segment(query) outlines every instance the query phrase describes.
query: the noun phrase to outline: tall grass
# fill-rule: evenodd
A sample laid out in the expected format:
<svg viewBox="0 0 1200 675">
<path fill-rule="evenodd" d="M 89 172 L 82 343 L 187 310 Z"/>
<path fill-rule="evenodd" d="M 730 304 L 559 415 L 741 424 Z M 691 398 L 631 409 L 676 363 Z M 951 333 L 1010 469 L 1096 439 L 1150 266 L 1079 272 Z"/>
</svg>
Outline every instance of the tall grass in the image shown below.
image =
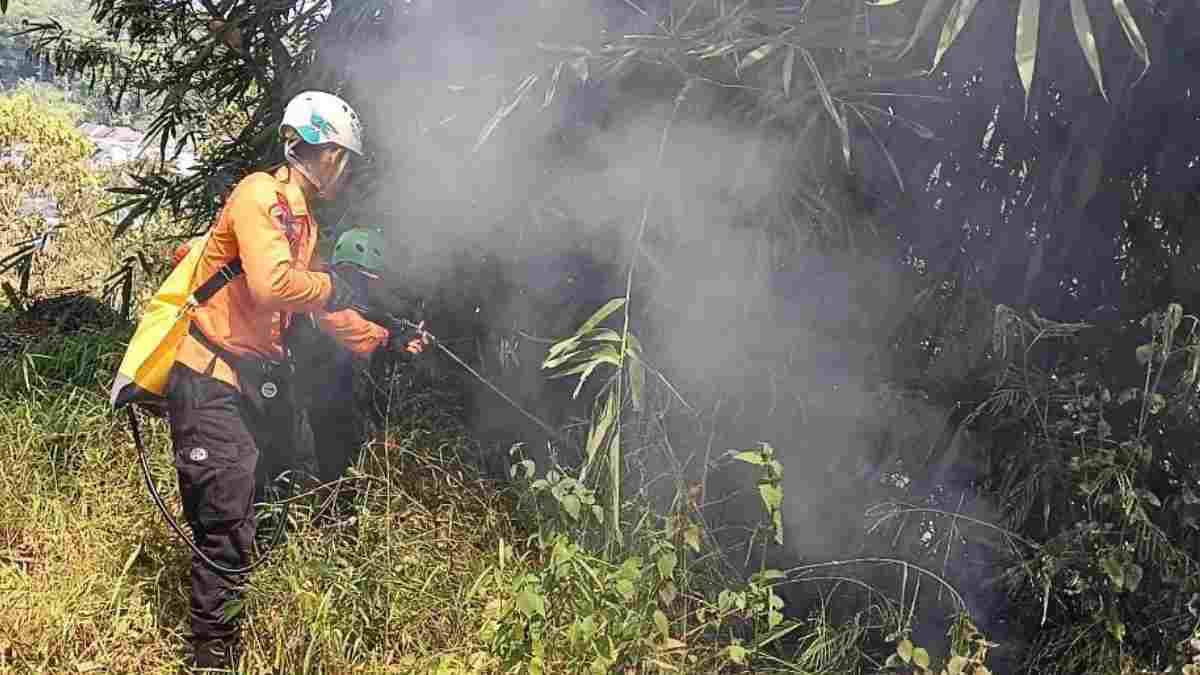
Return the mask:
<svg viewBox="0 0 1200 675">
<path fill-rule="evenodd" d="M 112 334 L 63 336 L 53 342 L 56 349 L 4 359 L 0 384 L 0 673 L 173 672 L 180 666 L 187 626 L 188 558 L 182 545 L 172 540 L 141 486 L 133 447 L 125 431 L 114 424 L 103 390 L 119 340 Z M 468 441 L 461 428 L 447 428 L 444 416 L 434 425 L 421 409 L 394 418 L 386 437 L 371 445 L 344 481 L 295 503 L 288 538 L 271 562 L 255 575 L 246 601 L 246 666 L 249 672 L 309 673 L 416 672 L 483 650 L 478 636 L 482 604 L 469 593 L 476 579 L 496 561 L 501 541 L 519 542 L 505 495 L 457 459 Z M 175 494 L 164 423 L 154 420 L 147 427 L 154 477 L 167 494 Z"/>
</svg>

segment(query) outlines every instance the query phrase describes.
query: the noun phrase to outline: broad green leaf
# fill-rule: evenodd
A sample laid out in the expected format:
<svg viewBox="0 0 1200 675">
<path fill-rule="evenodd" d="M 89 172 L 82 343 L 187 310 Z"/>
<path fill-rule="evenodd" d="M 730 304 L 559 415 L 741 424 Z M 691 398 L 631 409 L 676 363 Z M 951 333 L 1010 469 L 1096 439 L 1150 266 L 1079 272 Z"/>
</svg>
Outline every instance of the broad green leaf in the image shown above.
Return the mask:
<svg viewBox="0 0 1200 675">
<path fill-rule="evenodd" d="M 565 495 L 560 501 L 561 504 L 573 520 L 578 520 L 580 512 L 581 506 L 580 500 L 574 495 Z"/>
<path fill-rule="evenodd" d="M 632 600 L 635 595 L 635 587 L 633 582 L 629 579 L 625 578 L 620 578 L 615 583 L 615 587 L 618 593 L 627 601 Z"/>
<path fill-rule="evenodd" d="M 910 52 L 920 38 L 932 25 L 934 21 L 941 11 L 945 4 L 946 0 L 926 0 L 926 4 L 923 8 L 913 32 L 898 58 L 902 58 Z"/>
<path fill-rule="evenodd" d="M 725 612 L 733 608 L 735 603 L 735 592 L 727 589 L 720 592 L 718 598 L 718 607 L 720 611 Z"/>
<path fill-rule="evenodd" d="M 1143 78 L 1150 68 L 1150 61 L 1147 44 L 1134 18 L 1131 13 L 1125 0 L 1113 0 L 1113 8 L 1120 22 L 1125 35 L 1131 46 L 1144 65 L 1142 72 L 1134 83 L 1135 85 Z"/>
<path fill-rule="evenodd" d="M 910 640 L 906 639 L 900 642 L 897 646 L 896 653 L 904 663 L 911 663 L 913 656 L 913 644 Z"/>
<path fill-rule="evenodd" d="M 576 334 L 581 334 L 593 329 L 601 322 L 625 304 L 625 298 L 621 297 L 609 301 L 592 315 L 578 330 Z"/>
<path fill-rule="evenodd" d="M 697 553 L 700 551 L 701 535 L 699 526 L 692 524 L 684 532 L 684 541 L 687 546 Z"/>
<path fill-rule="evenodd" d="M 790 98 L 791 88 L 794 72 L 794 66 L 796 47 L 789 47 L 783 63 L 783 70 L 782 74 L 783 82 L 783 87 L 785 98 Z"/>
<path fill-rule="evenodd" d="M 947 673 L 949 675 L 962 675 L 964 669 L 969 662 L 966 657 L 959 655 L 955 655 L 950 658 L 946 667 Z"/>
<path fill-rule="evenodd" d="M 800 50 L 809 69 L 813 76 L 819 93 L 826 110 L 834 121 L 840 132 L 844 160 L 848 168 L 850 164 L 850 142 L 847 122 L 837 107 L 815 62 L 808 50 Z"/>
<path fill-rule="evenodd" d="M 1100 89 L 1102 96 L 1107 100 L 1101 68 L 1100 58 L 1090 18 L 1083 0 L 1071 0 L 1071 13 L 1077 38 Z"/>
<path fill-rule="evenodd" d="M 516 599 L 517 608 L 528 618 L 532 618 L 536 615 L 545 616 L 545 600 L 543 596 L 531 588 L 525 587 L 518 595 Z"/>
<path fill-rule="evenodd" d="M 1041 0 L 1021 0 L 1016 28 L 1015 58 L 1018 71 L 1025 93 L 1025 113 L 1027 116 L 1033 78 L 1035 73 L 1038 41 L 1040 8 Z"/>
<path fill-rule="evenodd" d="M 676 556 L 672 553 L 668 552 L 664 552 L 657 558 L 656 563 L 657 569 L 661 578 L 672 580 L 676 563 Z"/>
<path fill-rule="evenodd" d="M 670 631 L 669 622 L 665 614 L 660 610 L 655 609 L 653 616 L 653 618 L 655 625 L 664 640 L 670 636 Z"/>
<path fill-rule="evenodd" d="M 227 623 L 233 623 L 235 619 L 243 613 L 244 609 L 244 600 L 240 599 L 229 599 L 224 602 L 221 607 L 222 616 Z"/>
<path fill-rule="evenodd" d="M 759 485 L 759 490 L 763 501 L 769 512 L 774 512 L 780 508 L 783 498 L 783 491 L 778 487 L 770 483 L 763 483 Z"/>
<path fill-rule="evenodd" d="M 728 647 L 728 655 L 730 660 L 734 663 L 740 665 L 746 665 L 747 650 L 739 644 L 733 644 Z"/>
<path fill-rule="evenodd" d="M 758 451 L 741 451 L 733 455 L 734 459 L 751 464 L 761 466 L 765 465 L 767 460 L 763 458 L 762 454 Z"/>
<path fill-rule="evenodd" d="M 965 26 L 977 4 L 978 0 L 958 0 L 950 12 L 943 26 L 941 34 L 931 69 L 936 69 L 945 53 L 954 42 Z"/>
<path fill-rule="evenodd" d="M 930 664 L 930 657 L 926 649 L 918 647 L 913 649 L 912 658 L 914 664 L 922 669 L 927 669 Z"/>
<path fill-rule="evenodd" d="M 773 629 L 783 621 L 783 617 L 782 613 L 775 609 L 771 609 L 767 611 L 768 621 L 768 628 Z"/>
</svg>

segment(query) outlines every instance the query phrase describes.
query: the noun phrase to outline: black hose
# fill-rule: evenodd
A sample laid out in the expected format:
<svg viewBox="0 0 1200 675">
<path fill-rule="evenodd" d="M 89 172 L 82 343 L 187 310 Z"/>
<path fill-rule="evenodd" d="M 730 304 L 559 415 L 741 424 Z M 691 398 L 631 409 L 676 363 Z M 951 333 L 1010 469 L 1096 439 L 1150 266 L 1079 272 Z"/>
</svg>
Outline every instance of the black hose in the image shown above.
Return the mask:
<svg viewBox="0 0 1200 675">
<path fill-rule="evenodd" d="M 170 527 L 188 546 L 203 564 L 219 574 L 232 577 L 244 575 L 259 567 L 270 559 L 265 552 L 255 563 L 241 567 L 226 567 L 208 557 L 183 530 L 176 520 L 171 515 L 152 478 L 147 456 L 135 410 L 133 405 L 128 405 L 127 410 L 129 423 L 147 489 L 160 512 Z M 288 505 L 285 504 L 283 513 L 269 550 L 274 550 L 282 540 L 282 536 L 287 524 Z"/>
</svg>

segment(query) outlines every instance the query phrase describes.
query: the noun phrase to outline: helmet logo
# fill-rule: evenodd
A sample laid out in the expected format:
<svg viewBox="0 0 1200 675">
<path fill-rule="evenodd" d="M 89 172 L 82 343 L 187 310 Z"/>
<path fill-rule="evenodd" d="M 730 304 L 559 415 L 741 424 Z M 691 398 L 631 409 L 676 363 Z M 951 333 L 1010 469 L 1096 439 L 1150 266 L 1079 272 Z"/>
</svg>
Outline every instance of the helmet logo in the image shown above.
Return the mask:
<svg viewBox="0 0 1200 675">
<path fill-rule="evenodd" d="M 196 447 L 190 450 L 189 457 L 193 462 L 202 462 L 208 457 L 208 453 L 206 449 L 201 447 Z"/>
<path fill-rule="evenodd" d="M 309 124 L 301 126 L 297 129 L 304 141 L 310 144 L 320 144 L 324 138 L 336 135 L 337 131 L 331 123 L 315 111 L 311 113 Z"/>
<path fill-rule="evenodd" d="M 266 381 L 261 388 L 261 393 L 264 398 L 268 399 L 272 399 L 278 394 L 278 388 L 274 382 Z"/>
</svg>

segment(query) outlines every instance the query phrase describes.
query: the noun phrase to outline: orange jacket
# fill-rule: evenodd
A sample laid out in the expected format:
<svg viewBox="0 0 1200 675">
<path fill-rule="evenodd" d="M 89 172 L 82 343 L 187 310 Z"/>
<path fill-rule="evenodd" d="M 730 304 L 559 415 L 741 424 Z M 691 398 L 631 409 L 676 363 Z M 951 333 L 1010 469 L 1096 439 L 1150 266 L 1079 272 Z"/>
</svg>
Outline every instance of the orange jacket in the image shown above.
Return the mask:
<svg viewBox="0 0 1200 675">
<path fill-rule="evenodd" d="M 217 220 L 193 280 L 193 289 L 237 256 L 242 260 L 244 273 L 193 312 L 193 324 L 214 342 L 236 354 L 282 360 L 285 355 L 281 337 L 294 312 L 312 312 L 323 329 L 357 355 L 367 355 L 388 341 L 388 330 L 367 321 L 350 309 L 331 314 L 323 310 L 332 290 L 329 275 L 312 270 L 319 229 L 298 184 L 290 180 L 290 170 L 284 166 L 272 174 L 260 172 L 246 177 L 235 188 Z M 210 372 L 213 377 L 238 387 L 237 377 L 231 367 L 190 336 L 181 344 L 176 361 L 198 372 Z M 175 253 L 176 262 L 182 259 L 192 242 L 187 242 Z"/>
</svg>

